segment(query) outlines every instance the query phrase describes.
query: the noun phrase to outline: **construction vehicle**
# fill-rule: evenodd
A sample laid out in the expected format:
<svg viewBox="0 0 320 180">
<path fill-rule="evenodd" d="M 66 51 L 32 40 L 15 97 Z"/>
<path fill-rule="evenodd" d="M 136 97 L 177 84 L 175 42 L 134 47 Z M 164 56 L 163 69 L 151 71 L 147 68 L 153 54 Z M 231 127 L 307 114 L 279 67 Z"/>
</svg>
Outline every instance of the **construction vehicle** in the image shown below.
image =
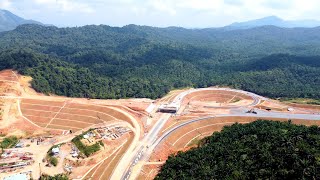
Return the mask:
<svg viewBox="0 0 320 180">
<path fill-rule="evenodd" d="M 258 113 L 254 110 L 256 109 L 251 109 L 245 113 L 251 113 L 256 114 Z"/>
</svg>

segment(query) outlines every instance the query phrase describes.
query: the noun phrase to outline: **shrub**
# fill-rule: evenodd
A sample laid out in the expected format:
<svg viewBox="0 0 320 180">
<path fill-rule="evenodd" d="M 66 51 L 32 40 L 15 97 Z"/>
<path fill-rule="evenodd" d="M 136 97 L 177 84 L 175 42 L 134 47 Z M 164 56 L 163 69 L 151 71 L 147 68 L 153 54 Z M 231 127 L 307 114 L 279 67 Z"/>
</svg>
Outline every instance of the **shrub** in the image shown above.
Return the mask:
<svg viewBox="0 0 320 180">
<path fill-rule="evenodd" d="M 58 162 L 58 159 L 55 157 L 50 157 L 49 159 L 49 163 L 53 165 L 53 166 L 57 166 Z"/>
<path fill-rule="evenodd" d="M 86 156 L 88 157 L 92 154 L 100 150 L 100 145 L 101 143 L 104 144 L 99 142 L 98 142 L 90 146 L 85 146 L 81 141 L 81 139 L 84 137 L 82 136 L 88 132 L 88 131 L 80 135 L 75 137 L 72 141 L 79 150 L 82 153 Z"/>
<path fill-rule="evenodd" d="M 58 174 L 54 176 L 51 176 L 44 174 L 43 173 L 39 179 L 40 180 L 67 180 L 69 179 L 67 175 L 65 174 Z"/>
<path fill-rule="evenodd" d="M 3 142 L 2 140 L 0 147 L 4 149 L 14 147 L 18 142 L 18 138 L 15 136 L 12 136 L 4 138 Z"/>
</svg>

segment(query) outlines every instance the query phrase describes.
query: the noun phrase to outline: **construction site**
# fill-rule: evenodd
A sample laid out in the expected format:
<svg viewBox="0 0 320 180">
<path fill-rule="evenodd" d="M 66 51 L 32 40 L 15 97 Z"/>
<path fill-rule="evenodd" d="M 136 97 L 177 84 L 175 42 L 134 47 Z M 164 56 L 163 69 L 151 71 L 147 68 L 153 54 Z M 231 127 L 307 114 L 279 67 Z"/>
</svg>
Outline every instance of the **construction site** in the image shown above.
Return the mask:
<svg viewBox="0 0 320 180">
<path fill-rule="evenodd" d="M 94 173 L 94 176 L 101 176 L 106 173 L 105 170 L 100 168 L 99 164 L 115 164 L 125 151 L 122 147 L 130 144 L 137 133 L 134 128 L 140 124 L 135 121 L 147 116 L 143 108 L 147 108 L 152 101 L 144 99 L 139 100 L 135 99 L 129 100 L 103 100 L 77 99 L 53 96 L 45 96 L 36 92 L 30 88 L 30 78 L 21 76 L 10 70 L 0 72 L 1 91 L 2 90 L 1 106 L 1 116 L 2 120 L 1 133 L 5 136 L 16 136 L 23 145 L 18 147 L 14 146 L 5 150 L 2 154 L 1 159 L 1 173 L 0 178 L 9 177 L 28 172 L 31 178 L 37 179 L 44 172 L 49 175 L 53 175 L 61 173 L 65 173 L 74 178 L 81 178 Z M 73 138 L 90 129 L 93 131 L 84 136 L 81 142 L 86 146 L 90 146 L 98 142 L 102 142 L 100 150 L 89 157 L 81 156 L 80 150 L 71 142 Z M 50 149 L 55 151 L 52 155 L 58 162 L 55 166 L 51 164 L 46 156 Z M 142 106 L 138 108 L 137 104 Z M 114 166 L 110 166 L 107 170 Z"/>
<path fill-rule="evenodd" d="M 154 100 L 150 99 L 128 99 L 110 100 L 79 98 L 73 98 L 51 95 L 45 95 L 35 92 L 30 85 L 32 78 L 20 75 L 12 70 L 0 71 L 0 105 L 1 111 L 0 142 L 5 143 L 11 137 L 18 139 L 4 148 L 0 158 L 0 179 L 8 179 L 15 177 L 22 179 L 37 179 L 43 174 L 52 175 L 65 174 L 71 179 L 153 179 L 160 168 L 171 154 L 175 154 L 179 151 L 185 151 L 198 145 L 202 139 L 220 130 L 225 126 L 229 126 L 235 123 L 249 123 L 258 119 L 265 119 L 279 121 L 291 121 L 296 124 L 313 125 L 320 126 L 320 106 L 290 103 L 284 103 L 277 100 L 266 98 L 249 92 L 223 87 L 213 87 L 197 89 L 186 89 L 174 90 L 162 98 Z"/>
<path fill-rule="evenodd" d="M 16 170 L 24 168 L 26 166 L 30 165 L 34 163 L 33 156 L 33 154 L 29 152 L 20 152 L 17 150 L 6 150 L 2 153 L 0 161 L 1 166 L 0 169 L 1 174 L 2 173 L 6 173 L 16 171 Z"/>
</svg>

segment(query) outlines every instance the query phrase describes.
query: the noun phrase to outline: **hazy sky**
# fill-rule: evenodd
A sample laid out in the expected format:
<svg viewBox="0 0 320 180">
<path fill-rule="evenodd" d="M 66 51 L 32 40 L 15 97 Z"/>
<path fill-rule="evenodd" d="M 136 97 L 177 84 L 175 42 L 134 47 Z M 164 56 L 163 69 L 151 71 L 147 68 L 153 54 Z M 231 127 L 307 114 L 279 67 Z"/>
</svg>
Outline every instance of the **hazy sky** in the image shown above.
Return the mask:
<svg viewBox="0 0 320 180">
<path fill-rule="evenodd" d="M 78 26 L 90 24 L 105 24 L 113 26 L 121 26 L 129 24 L 149 25 L 162 27 L 171 26 L 194 27 L 216 27 L 226 25 L 236 21 L 242 21 L 254 19 L 272 15 L 275 15 L 288 20 L 301 19 L 316 19 L 320 20 L 320 0 L 0 0 L 0 9 L 7 9 L 24 18 L 37 20 L 47 24 L 53 24 L 59 26 Z"/>
</svg>

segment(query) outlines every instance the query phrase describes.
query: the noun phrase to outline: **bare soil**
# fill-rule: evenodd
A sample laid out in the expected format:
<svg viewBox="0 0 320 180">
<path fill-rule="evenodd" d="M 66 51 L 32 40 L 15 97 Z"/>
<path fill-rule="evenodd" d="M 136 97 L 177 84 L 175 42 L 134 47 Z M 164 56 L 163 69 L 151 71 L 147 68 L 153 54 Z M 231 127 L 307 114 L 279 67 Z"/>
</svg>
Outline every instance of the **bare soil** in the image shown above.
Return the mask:
<svg viewBox="0 0 320 180">
<path fill-rule="evenodd" d="M 257 118 L 251 117 L 220 117 L 218 118 L 214 118 L 206 120 L 196 122 L 185 126 L 175 131 L 168 137 L 156 147 L 155 152 L 149 159 L 150 162 L 154 162 L 165 161 L 169 156 L 169 155 L 177 153 L 179 151 L 185 151 L 193 147 L 197 146 L 197 143 L 192 144 L 192 141 L 199 141 L 203 138 L 209 136 L 213 133 L 219 131 L 226 125 L 231 125 L 235 123 L 248 123 L 257 120 Z M 145 173 L 140 175 L 140 178 L 146 178 L 146 174 L 151 173 L 151 171 L 153 176 L 149 175 L 147 177 L 151 179 L 154 178 L 158 171 L 160 166 L 157 166 L 153 168 L 148 167 L 145 165 L 144 169 L 146 170 Z M 320 121 L 306 120 L 301 120 L 293 119 L 291 123 L 297 124 L 301 124 L 309 126 L 314 125 L 320 126 Z M 270 120 L 281 121 L 288 121 L 288 119 L 271 118 Z M 179 124 L 181 122 L 177 122 L 175 126 Z"/>
</svg>

